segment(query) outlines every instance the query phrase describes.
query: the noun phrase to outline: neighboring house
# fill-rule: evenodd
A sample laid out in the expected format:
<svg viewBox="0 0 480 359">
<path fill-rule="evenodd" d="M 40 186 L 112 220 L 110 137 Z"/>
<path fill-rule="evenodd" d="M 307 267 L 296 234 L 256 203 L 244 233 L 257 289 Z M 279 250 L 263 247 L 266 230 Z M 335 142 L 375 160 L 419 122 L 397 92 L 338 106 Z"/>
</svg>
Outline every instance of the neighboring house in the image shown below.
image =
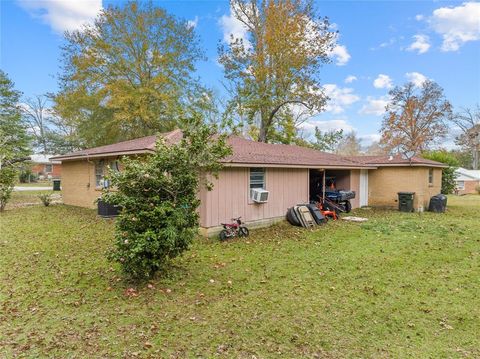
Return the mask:
<svg viewBox="0 0 480 359">
<path fill-rule="evenodd" d="M 427 206 L 430 195 L 439 193 L 441 185 L 441 169 L 444 165 L 437 162 L 416 158 L 408 161 L 398 158 L 375 157 L 354 157 L 348 158 L 295 145 L 267 144 L 232 136 L 228 140 L 234 153 L 224 160 L 224 168 L 217 179 L 213 179 L 214 188 L 211 192 L 203 188 L 199 192 L 201 203 L 199 210 L 201 226 L 205 233 L 215 232 L 222 222 L 229 222 L 234 217 L 242 216 L 243 220 L 253 226 L 267 225 L 284 218 L 288 207 L 316 199 L 321 192 L 321 183 L 325 170 L 325 177 L 335 178 L 336 188 L 353 190 L 357 194 L 352 203 L 353 208 L 370 205 L 397 206 L 397 191 L 413 191 L 417 193 L 415 203 L 417 208 Z M 95 208 L 94 202 L 101 194 L 104 174 L 107 166 L 118 170 L 118 159 L 122 156 L 147 154 L 154 152 L 156 136 L 149 136 L 143 138 L 85 150 L 55 157 L 62 162 L 63 169 L 62 188 L 64 204 Z M 264 203 L 258 203 L 252 200 L 252 191 L 255 187 L 269 191 L 268 200 Z M 177 143 L 183 134 L 177 130 L 163 135 L 167 143 Z"/>
<path fill-rule="evenodd" d="M 31 160 L 29 162 L 31 165 L 31 172 L 37 176 L 41 179 L 45 179 L 60 178 L 61 176 L 61 169 L 62 165 L 60 160 L 51 160 L 56 155 L 50 155 L 36 154 L 30 156 Z"/>
<path fill-rule="evenodd" d="M 461 195 L 464 194 L 468 194 L 477 193 L 476 189 L 480 184 L 480 170 L 470 170 L 463 168 L 458 168 L 455 172 L 456 176 L 455 180 L 457 193 Z"/>
</svg>

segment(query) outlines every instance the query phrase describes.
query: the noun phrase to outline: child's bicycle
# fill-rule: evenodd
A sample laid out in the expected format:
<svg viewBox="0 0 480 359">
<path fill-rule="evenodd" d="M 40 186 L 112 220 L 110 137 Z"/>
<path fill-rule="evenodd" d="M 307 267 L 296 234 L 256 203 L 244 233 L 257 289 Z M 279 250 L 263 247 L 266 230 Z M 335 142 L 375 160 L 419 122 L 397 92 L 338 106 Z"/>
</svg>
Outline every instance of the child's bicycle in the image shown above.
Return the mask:
<svg viewBox="0 0 480 359">
<path fill-rule="evenodd" d="M 224 229 L 220 232 L 219 237 L 221 241 L 225 241 L 229 238 L 237 237 L 247 237 L 249 236 L 249 232 L 248 228 L 244 226 L 241 220 L 241 216 L 237 218 L 232 218 L 233 223 L 221 223 Z"/>
</svg>

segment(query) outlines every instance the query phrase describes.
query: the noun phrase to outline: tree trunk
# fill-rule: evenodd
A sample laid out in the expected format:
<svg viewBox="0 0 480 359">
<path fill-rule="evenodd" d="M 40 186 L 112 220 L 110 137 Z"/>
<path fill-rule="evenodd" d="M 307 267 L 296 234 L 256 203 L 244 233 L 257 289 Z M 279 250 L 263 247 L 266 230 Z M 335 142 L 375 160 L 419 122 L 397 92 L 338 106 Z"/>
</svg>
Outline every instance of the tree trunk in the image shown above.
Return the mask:
<svg viewBox="0 0 480 359">
<path fill-rule="evenodd" d="M 480 152 L 477 145 L 477 148 L 474 149 L 473 154 L 473 158 L 472 167 L 474 170 L 478 170 L 480 157 Z"/>
<path fill-rule="evenodd" d="M 258 140 L 258 142 L 262 142 L 266 143 L 267 141 L 266 127 L 262 126 L 259 131 Z"/>
</svg>

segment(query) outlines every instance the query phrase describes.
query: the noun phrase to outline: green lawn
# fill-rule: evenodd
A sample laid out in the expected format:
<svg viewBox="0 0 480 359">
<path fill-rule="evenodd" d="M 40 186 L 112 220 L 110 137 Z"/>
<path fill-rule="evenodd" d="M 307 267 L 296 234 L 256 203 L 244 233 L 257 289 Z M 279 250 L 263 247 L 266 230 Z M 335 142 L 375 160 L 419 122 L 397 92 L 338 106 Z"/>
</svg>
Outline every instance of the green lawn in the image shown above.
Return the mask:
<svg viewBox="0 0 480 359">
<path fill-rule="evenodd" d="M 51 194 L 55 200 L 59 200 L 61 197 L 61 192 L 57 191 L 31 190 L 28 191 L 24 191 L 14 192 L 13 191 L 11 200 L 7 204 L 7 209 L 15 209 L 35 205 L 40 205 L 41 201 L 38 195 L 45 194 Z M 21 211 L 16 214 L 21 215 Z"/>
<path fill-rule="evenodd" d="M 116 268 L 106 261 L 104 254 L 112 243 L 113 221 L 96 218 L 94 211 L 57 205 L 48 208 L 37 206 L 11 209 L 0 215 L 0 357 L 67 357 L 71 358 L 116 357 L 154 357 L 325 358 L 480 358 L 480 196 L 449 197 L 449 209 L 447 214 L 402 214 L 395 211 L 357 210 L 356 214 L 370 218 L 365 224 L 335 222 L 312 232 L 282 224 L 268 229 L 252 231 L 250 239 L 220 243 L 214 239 L 199 239 L 185 255 L 174 262 L 170 272 L 137 289 L 136 295 L 126 295 L 129 285 L 120 278 Z"/>
<path fill-rule="evenodd" d="M 37 181 L 39 182 L 23 183 L 17 183 L 16 186 L 25 187 L 53 187 L 53 183 L 50 181 Z"/>
</svg>

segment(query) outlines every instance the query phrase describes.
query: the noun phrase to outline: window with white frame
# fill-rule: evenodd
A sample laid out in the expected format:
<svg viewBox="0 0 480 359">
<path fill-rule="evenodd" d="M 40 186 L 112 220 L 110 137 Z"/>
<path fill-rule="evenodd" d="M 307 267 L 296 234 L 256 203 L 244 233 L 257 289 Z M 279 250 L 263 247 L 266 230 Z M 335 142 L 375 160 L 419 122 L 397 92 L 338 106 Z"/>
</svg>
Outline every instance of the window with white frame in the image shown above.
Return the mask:
<svg viewBox="0 0 480 359">
<path fill-rule="evenodd" d="M 51 173 L 53 168 L 52 164 L 45 164 L 45 173 Z"/>
<path fill-rule="evenodd" d="M 263 168 L 250 168 L 250 175 L 249 188 L 251 193 L 251 190 L 256 188 L 261 189 L 265 189 L 265 169 Z"/>
<path fill-rule="evenodd" d="M 434 172 L 432 168 L 430 168 L 428 173 L 428 177 L 429 185 L 433 185 L 434 179 Z"/>
<path fill-rule="evenodd" d="M 95 183 L 96 187 L 103 187 L 104 185 L 104 168 L 105 164 L 104 160 L 101 160 L 95 163 Z"/>
<path fill-rule="evenodd" d="M 118 172 L 120 170 L 119 166 L 119 162 L 116 160 L 107 162 L 103 160 L 101 160 L 95 163 L 95 181 L 96 187 L 108 187 L 108 181 L 105 180 L 105 175 L 107 175 L 107 170 L 110 169 L 110 171 Z"/>
<path fill-rule="evenodd" d="M 463 190 L 465 189 L 465 185 L 464 181 L 457 181 L 456 184 L 457 189 L 459 190 Z"/>
<path fill-rule="evenodd" d="M 111 171 L 115 172 L 119 172 L 120 171 L 119 162 L 118 160 L 113 160 L 115 161 L 110 161 L 109 163 L 109 167 Z"/>
</svg>

